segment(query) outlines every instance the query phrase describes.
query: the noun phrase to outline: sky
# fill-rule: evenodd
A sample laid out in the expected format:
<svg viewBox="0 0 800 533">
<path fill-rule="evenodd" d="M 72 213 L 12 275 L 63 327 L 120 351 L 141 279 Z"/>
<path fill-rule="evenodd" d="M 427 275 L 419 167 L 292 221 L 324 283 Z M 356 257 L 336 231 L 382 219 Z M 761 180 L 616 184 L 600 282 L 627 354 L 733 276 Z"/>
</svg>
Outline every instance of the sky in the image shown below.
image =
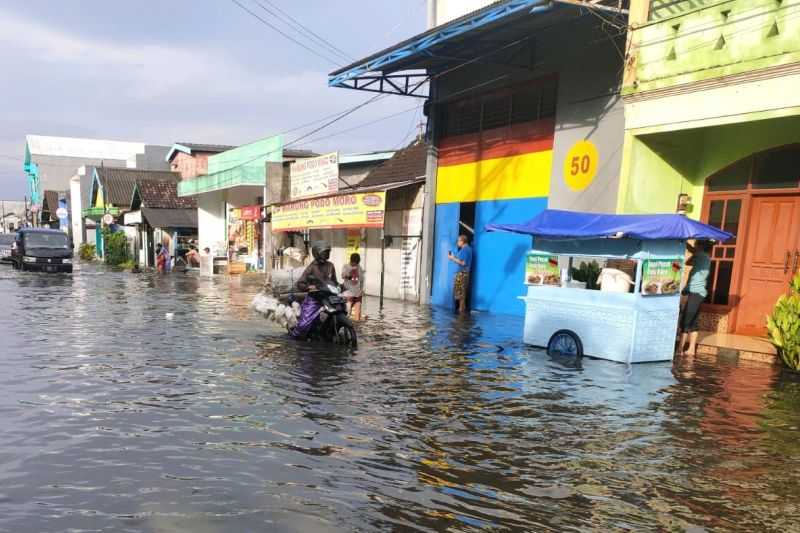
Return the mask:
<svg viewBox="0 0 800 533">
<path fill-rule="evenodd" d="M 22 199 L 27 190 L 22 166 L 26 134 L 97 138 L 170 145 L 176 141 L 237 145 L 286 131 L 349 108 L 371 97 L 372 93 L 327 87 L 327 73 L 349 62 L 311 40 L 308 32 L 298 33 L 266 11 L 278 7 L 355 61 L 425 30 L 426 0 L 235 0 L 318 53 L 312 53 L 263 24 L 231 0 L 138 0 L 134 2 L 99 0 L 0 0 L 0 199 Z M 378 100 L 324 130 L 293 147 L 347 153 L 398 148 L 411 141 L 422 118 L 421 99 L 392 96 Z M 285 143 L 317 127 L 320 123 L 284 134 Z"/>
</svg>

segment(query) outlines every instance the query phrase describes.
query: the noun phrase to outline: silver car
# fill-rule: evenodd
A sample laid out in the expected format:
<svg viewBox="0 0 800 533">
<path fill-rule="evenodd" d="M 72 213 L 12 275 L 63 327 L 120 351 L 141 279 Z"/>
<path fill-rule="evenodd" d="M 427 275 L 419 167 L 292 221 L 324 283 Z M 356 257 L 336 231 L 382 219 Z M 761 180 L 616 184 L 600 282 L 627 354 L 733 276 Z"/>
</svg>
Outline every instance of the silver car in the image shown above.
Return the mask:
<svg viewBox="0 0 800 533">
<path fill-rule="evenodd" d="M 12 246 L 15 240 L 15 235 L 12 233 L 4 233 L 0 235 L 0 262 L 8 263 L 12 262 L 11 254 Z"/>
</svg>

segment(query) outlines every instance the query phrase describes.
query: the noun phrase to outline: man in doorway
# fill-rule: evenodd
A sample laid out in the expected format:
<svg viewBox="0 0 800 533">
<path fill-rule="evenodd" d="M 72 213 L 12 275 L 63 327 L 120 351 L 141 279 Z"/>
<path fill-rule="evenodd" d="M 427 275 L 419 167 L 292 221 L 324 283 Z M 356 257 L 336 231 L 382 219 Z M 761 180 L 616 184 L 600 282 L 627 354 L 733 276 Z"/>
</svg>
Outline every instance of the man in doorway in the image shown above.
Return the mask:
<svg viewBox="0 0 800 533">
<path fill-rule="evenodd" d="M 470 271 L 472 263 L 473 253 L 469 245 L 467 236 L 462 234 L 458 237 L 456 253 L 448 252 L 448 259 L 457 265 L 457 269 L 454 280 L 454 298 L 457 302 L 458 312 L 465 315 L 468 312 L 467 305 L 467 299 L 469 294 L 470 284 Z"/>
</svg>

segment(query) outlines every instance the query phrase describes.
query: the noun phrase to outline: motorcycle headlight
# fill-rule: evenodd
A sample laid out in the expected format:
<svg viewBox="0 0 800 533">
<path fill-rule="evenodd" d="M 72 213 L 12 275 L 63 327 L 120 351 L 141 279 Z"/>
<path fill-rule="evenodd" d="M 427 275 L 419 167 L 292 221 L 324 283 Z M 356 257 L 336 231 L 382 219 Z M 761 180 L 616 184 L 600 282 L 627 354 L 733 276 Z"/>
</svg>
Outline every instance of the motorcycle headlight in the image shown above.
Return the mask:
<svg viewBox="0 0 800 533">
<path fill-rule="evenodd" d="M 24 262 L 29 263 L 35 263 L 36 261 L 36 257 L 24 256 L 23 259 Z"/>
<path fill-rule="evenodd" d="M 62 264 L 72 264 L 72 259 L 70 258 L 66 258 L 62 259 Z"/>
</svg>

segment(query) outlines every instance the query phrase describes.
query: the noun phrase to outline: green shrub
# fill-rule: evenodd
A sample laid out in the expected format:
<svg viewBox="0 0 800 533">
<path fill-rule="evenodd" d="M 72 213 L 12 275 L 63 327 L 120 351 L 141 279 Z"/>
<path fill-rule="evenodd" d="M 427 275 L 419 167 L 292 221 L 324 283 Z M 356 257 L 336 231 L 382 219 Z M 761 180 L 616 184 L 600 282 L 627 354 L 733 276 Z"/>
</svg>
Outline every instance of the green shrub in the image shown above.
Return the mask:
<svg viewBox="0 0 800 533">
<path fill-rule="evenodd" d="M 599 286 L 597 282 L 601 269 L 597 261 L 592 260 L 590 263 L 582 262 L 578 268 L 572 268 L 571 274 L 573 280 L 586 283 L 586 288 L 589 289 L 598 290 Z"/>
<path fill-rule="evenodd" d="M 80 245 L 79 250 L 79 256 L 81 260 L 88 261 L 93 261 L 96 256 L 96 247 L 92 244 L 85 243 Z"/>
<path fill-rule="evenodd" d="M 104 231 L 104 245 L 105 251 L 104 255 L 106 264 L 113 266 L 118 266 L 124 263 L 129 259 L 128 254 L 128 245 L 127 238 L 124 232 L 116 232 Z"/>
<path fill-rule="evenodd" d="M 796 371 L 800 371 L 800 273 L 797 274 L 791 284 L 791 293 L 787 295 L 781 295 L 774 308 L 772 315 L 767 318 L 767 326 L 771 340 L 776 347 L 784 363 L 790 368 Z"/>
<path fill-rule="evenodd" d="M 118 266 L 126 270 L 133 270 L 137 265 L 137 264 L 134 260 L 130 259 L 127 260 L 119 264 Z"/>
</svg>

